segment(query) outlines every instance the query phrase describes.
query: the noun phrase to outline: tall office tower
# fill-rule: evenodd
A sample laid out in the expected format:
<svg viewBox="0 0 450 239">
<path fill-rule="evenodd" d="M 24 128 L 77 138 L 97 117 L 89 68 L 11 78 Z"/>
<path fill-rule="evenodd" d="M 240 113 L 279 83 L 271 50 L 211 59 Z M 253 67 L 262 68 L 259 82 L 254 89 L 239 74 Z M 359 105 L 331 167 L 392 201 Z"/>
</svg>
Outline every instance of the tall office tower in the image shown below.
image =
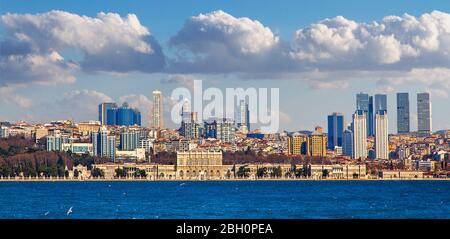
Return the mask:
<svg viewBox="0 0 450 239">
<path fill-rule="evenodd" d="M 91 132 L 91 142 L 93 146 L 93 156 L 97 156 L 99 151 L 100 151 L 99 147 L 100 147 L 98 143 L 99 135 L 99 133 L 97 132 Z"/>
<path fill-rule="evenodd" d="M 343 129 L 344 123 L 344 118 L 342 114 L 334 112 L 333 114 L 329 115 L 328 116 L 328 148 L 333 150 L 336 146 L 342 146 L 343 135 L 344 127 Z"/>
<path fill-rule="evenodd" d="M 250 131 L 250 118 L 249 105 L 243 100 L 241 100 L 240 103 L 240 112 L 239 127 L 244 126 L 247 128 L 247 131 Z"/>
<path fill-rule="evenodd" d="M 140 132 L 136 130 L 128 129 L 122 129 L 120 133 L 120 149 L 124 151 L 131 151 L 136 149 L 139 145 L 140 136 Z"/>
<path fill-rule="evenodd" d="M 2 125 L 0 128 L 0 138 L 8 138 L 9 136 L 9 128 L 5 126 Z"/>
<path fill-rule="evenodd" d="M 185 100 L 183 104 L 182 110 L 181 114 L 182 122 L 190 122 L 192 118 L 191 111 L 190 102 L 187 100 Z"/>
<path fill-rule="evenodd" d="M 287 141 L 288 149 L 288 154 L 293 155 L 298 155 L 302 154 L 305 155 L 309 155 L 309 142 L 308 135 L 296 132 L 288 137 L 288 143 Z"/>
<path fill-rule="evenodd" d="M 410 131 L 410 124 L 409 103 L 409 94 L 407 93 L 397 93 L 397 132 L 400 133 L 409 133 Z"/>
<path fill-rule="evenodd" d="M 108 157 L 114 161 L 115 161 L 116 142 L 116 137 L 114 136 L 107 136 L 106 138 L 107 142 L 106 155 Z"/>
<path fill-rule="evenodd" d="M 362 110 L 366 115 L 367 136 L 372 136 L 374 135 L 373 128 L 373 97 L 361 92 L 356 95 L 356 109 L 357 111 Z"/>
<path fill-rule="evenodd" d="M 52 135 L 46 136 L 47 141 L 46 146 L 46 150 L 49 151 L 62 151 L 62 144 L 70 143 L 69 142 L 69 138 L 67 135 L 57 134 L 56 135 Z"/>
<path fill-rule="evenodd" d="M 118 125 L 122 126 L 141 125 L 141 114 L 139 110 L 138 109 L 134 109 L 129 106 L 127 102 L 124 102 L 121 107 L 116 107 L 118 106 L 114 104 L 115 107 L 109 108 L 107 108 L 106 113 L 106 125 Z"/>
<path fill-rule="evenodd" d="M 353 158 L 356 159 L 363 159 L 367 158 L 367 124 L 366 113 L 362 110 L 357 110 L 353 115 L 353 119 L 352 123 L 353 127 Z"/>
<path fill-rule="evenodd" d="M 326 135 L 321 132 L 316 130 L 316 131 L 312 133 L 309 137 L 309 144 L 310 148 L 309 151 L 311 156 L 314 157 L 326 157 L 327 138 Z"/>
<path fill-rule="evenodd" d="M 389 149 L 388 128 L 388 118 L 387 111 L 383 110 L 380 110 L 376 112 L 375 117 L 375 154 L 377 159 L 389 159 Z"/>
<path fill-rule="evenodd" d="M 353 133 L 351 129 L 351 126 L 349 126 L 349 128 L 344 130 L 343 135 L 343 146 L 342 144 L 343 153 L 344 155 L 352 157 L 353 153 Z"/>
<path fill-rule="evenodd" d="M 122 106 L 117 109 L 117 120 L 116 125 L 126 126 L 137 125 L 141 126 L 141 113 L 136 109 L 131 108 L 128 104 L 127 102 L 124 102 Z"/>
<path fill-rule="evenodd" d="M 98 120 L 100 121 L 102 125 L 106 125 L 108 121 L 108 113 L 107 115 L 108 109 L 117 108 L 117 105 L 114 103 L 101 103 L 100 105 L 99 103 L 98 116 Z"/>
<path fill-rule="evenodd" d="M 107 157 L 108 155 L 108 135 L 109 133 L 106 127 L 102 127 L 99 132 L 97 141 L 98 147 L 99 145 L 97 155 L 103 157 Z"/>
<path fill-rule="evenodd" d="M 220 139 L 222 142 L 227 143 L 234 143 L 235 141 L 235 124 L 233 120 L 224 118 L 219 120 L 213 119 L 208 120 L 204 122 L 204 137 L 207 138 L 213 138 Z"/>
<path fill-rule="evenodd" d="M 152 119 L 152 127 L 161 129 L 162 128 L 164 127 L 163 116 L 163 101 L 162 96 L 163 98 L 161 91 L 157 90 L 153 91 L 153 100 Z"/>
<path fill-rule="evenodd" d="M 418 134 L 422 136 L 430 135 L 432 131 L 432 111 L 430 95 L 429 93 L 418 93 L 417 96 L 417 104 L 418 126 Z"/>
<path fill-rule="evenodd" d="M 382 110 L 387 112 L 387 95 L 385 94 L 375 94 L 375 110 L 374 108 L 373 112 L 378 112 L 376 111 Z"/>
</svg>

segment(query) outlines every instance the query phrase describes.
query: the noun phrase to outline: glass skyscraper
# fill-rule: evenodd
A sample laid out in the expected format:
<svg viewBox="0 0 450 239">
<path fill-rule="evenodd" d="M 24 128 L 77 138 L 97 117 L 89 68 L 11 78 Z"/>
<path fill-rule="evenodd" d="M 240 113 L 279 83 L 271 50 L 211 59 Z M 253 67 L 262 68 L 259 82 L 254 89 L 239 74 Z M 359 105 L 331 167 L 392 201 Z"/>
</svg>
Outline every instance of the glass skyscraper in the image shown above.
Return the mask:
<svg viewBox="0 0 450 239">
<path fill-rule="evenodd" d="M 359 111 L 363 111 L 366 115 L 366 120 L 367 136 L 373 136 L 374 134 L 374 126 L 373 121 L 374 119 L 373 114 L 374 110 L 373 103 L 373 97 L 368 95 L 367 93 L 361 93 L 363 92 L 356 94 L 356 110 Z"/>
<path fill-rule="evenodd" d="M 373 112 L 383 111 L 386 111 L 387 113 L 387 95 L 385 94 L 375 94 L 375 110 L 374 108 Z"/>
<path fill-rule="evenodd" d="M 249 105 L 243 100 L 241 100 L 240 103 L 240 113 L 239 126 L 246 126 L 247 130 L 250 131 L 250 118 Z"/>
<path fill-rule="evenodd" d="M 431 133 L 432 129 L 432 122 L 431 103 L 430 94 L 428 93 L 418 93 L 417 96 L 417 104 L 418 126 L 418 134 L 423 136 L 428 135 Z"/>
<path fill-rule="evenodd" d="M 110 109 L 117 108 L 117 105 L 114 103 L 101 103 L 100 105 L 99 103 L 98 115 L 98 119 L 101 123 L 103 125 L 107 125 L 109 117 L 108 116 L 108 110 Z M 116 116 L 114 115 L 109 115 L 113 118 Z M 110 121 L 116 120 L 114 119 L 110 119 Z"/>
<path fill-rule="evenodd" d="M 106 125 L 115 125 L 126 126 L 137 125 L 141 126 L 141 114 L 139 110 L 129 107 L 128 103 L 125 102 L 121 107 L 108 108 L 106 111 Z M 100 109 L 101 104 L 98 108 Z"/>
<path fill-rule="evenodd" d="M 397 93 L 397 132 L 400 133 L 409 133 L 410 131 L 410 122 L 409 101 L 409 94 L 407 93 Z"/>
<path fill-rule="evenodd" d="M 344 118 L 342 114 L 336 112 L 328 116 L 328 148 L 330 149 L 334 149 L 336 145 L 337 146 L 342 146 L 343 140 L 343 134 L 344 128 L 343 130 L 344 124 Z"/>
</svg>

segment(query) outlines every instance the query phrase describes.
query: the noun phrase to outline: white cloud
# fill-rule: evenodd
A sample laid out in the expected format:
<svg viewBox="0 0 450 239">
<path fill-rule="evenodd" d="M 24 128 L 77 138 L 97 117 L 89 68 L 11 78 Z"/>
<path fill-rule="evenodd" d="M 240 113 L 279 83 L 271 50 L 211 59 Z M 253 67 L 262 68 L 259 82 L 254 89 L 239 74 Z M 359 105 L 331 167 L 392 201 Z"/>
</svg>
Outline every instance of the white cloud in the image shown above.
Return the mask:
<svg viewBox="0 0 450 239">
<path fill-rule="evenodd" d="M 21 108 L 29 108 L 34 105 L 33 104 L 32 100 L 24 96 L 16 94 L 15 92 L 16 88 L 10 87 L 0 87 L 0 95 L 1 95 L 0 99 L 0 103 L 5 104 L 12 104 L 20 107 Z"/>
<path fill-rule="evenodd" d="M 340 16 L 330 19 L 326 19 L 305 28 L 297 30 L 292 45 L 292 49 L 289 53 L 291 58 L 307 64 L 315 63 L 319 67 L 325 69 L 329 68 L 352 69 L 389 69 L 389 65 L 395 65 L 399 70 L 403 67 L 412 68 L 430 65 L 436 67 L 450 65 L 450 14 L 434 11 L 417 17 L 406 14 L 401 17 L 395 16 L 386 17 L 379 22 L 365 23 L 358 23 Z"/>
<path fill-rule="evenodd" d="M 145 26 L 141 25 L 136 15 L 130 14 L 124 17 L 114 13 L 100 13 L 95 17 L 82 16 L 62 11 L 51 11 L 40 14 L 5 14 L 0 17 L 0 22 L 5 31 L 5 37 L 1 40 L 0 66 L 3 73 L 5 69 L 7 74 L 0 78 L 2 84 L 12 84 L 16 82 L 73 82 L 75 78 L 72 71 L 75 65 L 79 65 L 82 70 L 91 71 L 120 72 L 138 71 L 149 72 L 161 71 L 165 64 L 165 60 L 161 48 Z M 64 52 L 80 52 L 82 56 L 74 56 L 75 63 L 62 57 Z"/>
<path fill-rule="evenodd" d="M 150 115 L 151 109 L 153 104 L 151 100 L 149 99 L 144 95 L 140 94 L 141 95 L 129 94 L 131 95 L 126 95 L 119 97 L 119 102 L 122 103 L 127 102 L 131 107 L 136 108 L 141 112 L 141 116 L 142 122 L 143 125 L 148 124 L 148 123 L 150 119 Z"/>
<path fill-rule="evenodd" d="M 191 75 L 175 74 L 170 74 L 166 77 L 161 79 L 161 83 L 168 84 L 173 84 L 185 87 L 192 91 L 193 91 L 194 80 L 196 80 L 198 79 Z"/>
<path fill-rule="evenodd" d="M 237 18 L 220 10 L 209 13 L 191 17 L 185 23 L 183 27 L 170 41 L 171 45 L 177 47 L 178 51 L 178 58 L 174 61 L 170 71 L 177 72 L 197 72 L 230 72 L 243 70 L 244 71 L 250 68 L 255 68 L 255 64 L 262 64 L 268 60 L 268 58 L 279 45 L 279 37 L 275 36 L 271 30 L 258 21 L 250 19 L 246 17 Z"/>
</svg>

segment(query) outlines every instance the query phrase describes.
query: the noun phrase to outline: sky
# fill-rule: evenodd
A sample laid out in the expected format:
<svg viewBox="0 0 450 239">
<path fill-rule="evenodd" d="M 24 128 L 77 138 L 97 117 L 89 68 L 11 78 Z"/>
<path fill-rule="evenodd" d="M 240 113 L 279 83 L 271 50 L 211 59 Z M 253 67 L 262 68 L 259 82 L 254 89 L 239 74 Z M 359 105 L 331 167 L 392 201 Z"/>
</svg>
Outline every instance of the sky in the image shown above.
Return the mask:
<svg viewBox="0 0 450 239">
<path fill-rule="evenodd" d="M 192 88 L 192 80 L 203 80 L 203 88 L 279 88 L 280 96 L 279 101 L 280 130 L 312 130 L 317 124 L 326 128 L 327 114 L 340 111 L 348 124 L 355 109 L 355 95 L 359 92 L 388 94 L 389 131 L 396 132 L 396 92 L 410 92 L 411 130 L 417 130 L 416 92 L 431 92 L 433 108 L 433 130 L 450 129 L 450 5 L 442 1 L 252 1 L 99 1 L 94 4 L 90 1 L 0 1 L 0 121 L 25 121 L 33 123 L 64 119 L 81 121 L 97 119 L 97 105 L 104 101 L 127 102 L 141 110 L 145 125 L 148 120 L 148 110 L 152 102 L 151 92 L 159 88 L 165 96 L 166 119 L 170 117 L 170 107 L 174 102 L 170 98 L 171 91 L 178 87 Z M 166 120 L 168 127 L 176 127 L 170 120 Z"/>
</svg>

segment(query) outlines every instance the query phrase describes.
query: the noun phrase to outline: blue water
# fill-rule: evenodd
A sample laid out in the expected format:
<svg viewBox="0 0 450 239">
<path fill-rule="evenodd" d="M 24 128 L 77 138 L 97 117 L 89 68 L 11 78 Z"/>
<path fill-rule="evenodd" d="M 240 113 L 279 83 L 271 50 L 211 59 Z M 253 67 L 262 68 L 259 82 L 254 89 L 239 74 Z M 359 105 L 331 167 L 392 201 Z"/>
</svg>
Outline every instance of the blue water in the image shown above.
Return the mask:
<svg viewBox="0 0 450 239">
<path fill-rule="evenodd" d="M 173 182 L 0 182 L 0 218 L 82 218 L 86 219 L 113 218 L 284 218 L 450 218 L 450 181 L 227 181 Z M 67 213 L 71 207 L 73 212 Z"/>
</svg>

